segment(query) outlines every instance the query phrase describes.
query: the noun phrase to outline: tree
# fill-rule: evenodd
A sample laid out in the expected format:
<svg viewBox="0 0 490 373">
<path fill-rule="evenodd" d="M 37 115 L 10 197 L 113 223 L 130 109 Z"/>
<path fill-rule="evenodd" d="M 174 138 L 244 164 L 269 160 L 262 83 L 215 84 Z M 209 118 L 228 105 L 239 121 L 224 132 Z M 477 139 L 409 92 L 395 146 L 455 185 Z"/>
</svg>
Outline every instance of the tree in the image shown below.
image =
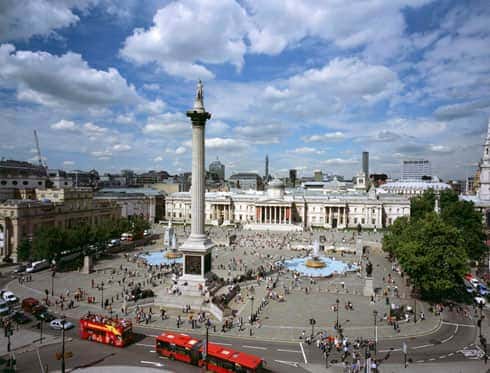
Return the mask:
<svg viewBox="0 0 490 373">
<path fill-rule="evenodd" d="M 67 249 L 67 236 L 65 231 L 57 227 L 51 226 L 47 227 L 42 227 L 36 231 L 35 239 L 32 244 L 32 255 L 34 259 L 47 259 L 51 260 L 58 254 Z"/>
<path fill-rule="evenodd" d="M 30 240 L 26 239 L 23 239 L 20 243 L 17 249 L 17 259 L 20 261 L 24 261 L 30 259 L 32 249 L 32 245 Z"/>
<path fill-rule="evenodd" d="M 150 225 L 148 221 L 142 216 L 135 216 L 131 217 L 131 232 L 132 232 L 135 239 L 139 239 L 139 238 L 143 237 L 143 235 L 144 231 L 150 228 Z"/>
<path fill-rule="evenodd" d="M 485 238 L 481 213 L 475 210 L 473 202 L 455 200 L 449 203 L 441 210 L 441 216 L 444 221 L 457 229 L 461 232 L 464 244 L 464 246 L 469 258 L 473 260 L 479 260 L 486 251 L 486 247 L 484 242 Z"/>
<path fill-rule="evenodd" d="M 396 256 L 403 269 L 411 279 L 413 284 L 420 292 L 423 298 L 433 300 L 454 299 L 460 296 L 463 283 L 462 279 L 468 268 L 468 259 L 461 231 L 447 223 L 435 212 L 425 214 L 424 218 L 410 221 L 400 218 L 391 226 L 383 242 L 385 249 Z"/>
<path fill-rule="evenodd" d="M 422 195 L 415 197 L 411 199 L 411 219 L 416 220 L 423 218 L 426 214 L 434 211 L 435 201 L 436 197 L 434 191 L 431 189 L 425 191 Z"/>
</svg>

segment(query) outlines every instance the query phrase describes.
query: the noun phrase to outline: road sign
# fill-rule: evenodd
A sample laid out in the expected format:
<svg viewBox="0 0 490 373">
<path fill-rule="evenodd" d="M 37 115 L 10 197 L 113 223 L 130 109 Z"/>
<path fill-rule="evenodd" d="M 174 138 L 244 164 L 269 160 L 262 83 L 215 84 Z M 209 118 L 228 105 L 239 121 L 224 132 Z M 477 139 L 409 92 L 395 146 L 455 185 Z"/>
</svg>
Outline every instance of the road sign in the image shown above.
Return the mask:
<svg viewBox="0 0 490 373">
<path fill-rule="evenodd" d="M 309 322 L 310 320 L 310 325 L 315 325 L 316 324 L 316 320 L 314 318 L 310 318 Z"/>
</svg>

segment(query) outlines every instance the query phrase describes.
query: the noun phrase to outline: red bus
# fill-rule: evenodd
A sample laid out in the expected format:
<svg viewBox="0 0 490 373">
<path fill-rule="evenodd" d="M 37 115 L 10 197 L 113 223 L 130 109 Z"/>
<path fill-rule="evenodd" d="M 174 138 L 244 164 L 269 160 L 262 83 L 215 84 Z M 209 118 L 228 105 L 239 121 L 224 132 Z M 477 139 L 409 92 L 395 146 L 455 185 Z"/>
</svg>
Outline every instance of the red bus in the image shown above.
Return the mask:
<svg viewBox="0 0 490 373">
<path fill-rule="evenodd" d="M 233 350 L 214 343 L 208 343 L 207 359 L 208 361 L 208 370 L 217 373 L 230 373 L 234 372 L 241 373 L 258 373 L 264 371 L 264 361 L 259 357 L 249 354 Z M 203 360 L 204 345 L 206 343 L 199 339 L 190 336 L 186 334 L 165 332 L 156 338 L 156 351 L 163 356 L 201 367 L 207 363 Z"/>
<path fill-rule="evenodd" d="M 90 313 L 80 319 L 80 338 L 112 345 L 119 347 L 123 347 L 132 341 L 133 337 L 132 328 L 132 324 L 130 320 L 113 318 L 92 314 Z"/>
</svg>

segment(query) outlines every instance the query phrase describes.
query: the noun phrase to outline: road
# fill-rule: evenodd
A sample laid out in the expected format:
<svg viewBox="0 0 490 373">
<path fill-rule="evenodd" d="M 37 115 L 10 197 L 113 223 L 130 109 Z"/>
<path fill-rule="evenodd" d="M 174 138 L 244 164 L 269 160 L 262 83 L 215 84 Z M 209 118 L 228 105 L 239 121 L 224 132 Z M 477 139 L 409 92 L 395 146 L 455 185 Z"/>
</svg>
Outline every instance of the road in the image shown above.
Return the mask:
<svg viewBox="0 0 490 373">
<path fill-rule="evenodd" d="M 150 328 L 134 327 L 138 336 L 136 342 L 129 346 L 122 349 L 86 341 L 80 339 L 76 328 L 66 332 L 66 351 L 72 351 L 74 356 L 66 361 L 66 367 L 71 369 L 87 366 L 100 366 L 123 365 L 138 367 L 156 367 L 177 372 L 199 372 L 198 368 L 163 358 L 155 353 L 154 344 L 155 336 L 162 331 Z M 464 323 L 455 314 L 450 320 L 444 321 L 438 331 L 430 335 L 404 340 L 378 341 L 378 358 L 385 358 L 389 353 L 388 363 L 403 363 L 402 343 L 406 341 L 408 348 L 408 356 L 412 363 L 420 364 L 436 362 L 445 362 L 449 364 L 454 361 L 467 361 L 473 358 L 470 352 L 479 350 L 473 345 L 477 334 L 477 329 L 468 322 Z M 211 335 L 211 340 L 215 343 L 220 343 L 231 348 L 259 355 L 267 361 L 268 368 L 274 372 L 297 372 L 306 371 L 305 364 L 325 365 L 325 361 L 316 347 L 297 342 L 283 342 L 259 340 L 244 338 L 215 336 Z M 43 347 L 40 351 L 30 351 L 17 356 L 17 367 L 19 372 L 30 372 L 35 366 L 41 372 L 40 363 L 51 371 L 60 367 L 60 361 L 56 361 L 55 354 L 60 351 L 60 344 Z M 339 356 L 334 353 L 329 358 L 329 362 L 335 362 Z M 201 330 L 196 330 L 196 335 L 200 334 Z M 55 330 L 48 333 L 61 333 Z M 467 354 L 462 353 L 466 347 Z"/>
</svg>

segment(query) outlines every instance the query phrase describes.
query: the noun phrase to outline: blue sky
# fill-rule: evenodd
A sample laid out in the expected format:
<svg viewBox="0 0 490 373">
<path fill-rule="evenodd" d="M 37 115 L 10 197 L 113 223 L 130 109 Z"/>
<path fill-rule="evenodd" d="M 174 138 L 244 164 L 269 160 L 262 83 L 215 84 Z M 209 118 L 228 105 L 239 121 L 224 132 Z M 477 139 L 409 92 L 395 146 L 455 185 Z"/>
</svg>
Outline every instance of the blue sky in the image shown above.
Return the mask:
<svg viewBox="0 0 490 373">
<path fill-rule="evenodd" d="M 434 173 L 446 179 L 471 176 L 481 155 L 490 109 L 490 9 L 486 1 L 375 0 L 369 1 L 325 0 L 181 0 L 177 1 L 103 0 L 4 0 L 0 13 L 0 157 L 35 161 L 33 129 L 38 129 L 43 154 L 50 168 L 93 169 L 104 171 L 164 169 L 174 173 L 191 170 L 190 125 L 184 113 L 192 104 L 197 79 L 204 80 L 205 104 L 213 116 L 207 127 L 207 164 L 218 156 L 227 168 L 227 174 L 240 171 L 263 172 L 265 154 L 269 153 L 271 170 L 275 175 L 284 176 L 289 168 L 298 168 L 300 175 L 307 175 L 318 169 L 351 177 L 359 171 L 361 151 L 370 151 L 372 171 L 398 177 L 401 159 L 425 158 L 432 161 Z"/>
</svg>

